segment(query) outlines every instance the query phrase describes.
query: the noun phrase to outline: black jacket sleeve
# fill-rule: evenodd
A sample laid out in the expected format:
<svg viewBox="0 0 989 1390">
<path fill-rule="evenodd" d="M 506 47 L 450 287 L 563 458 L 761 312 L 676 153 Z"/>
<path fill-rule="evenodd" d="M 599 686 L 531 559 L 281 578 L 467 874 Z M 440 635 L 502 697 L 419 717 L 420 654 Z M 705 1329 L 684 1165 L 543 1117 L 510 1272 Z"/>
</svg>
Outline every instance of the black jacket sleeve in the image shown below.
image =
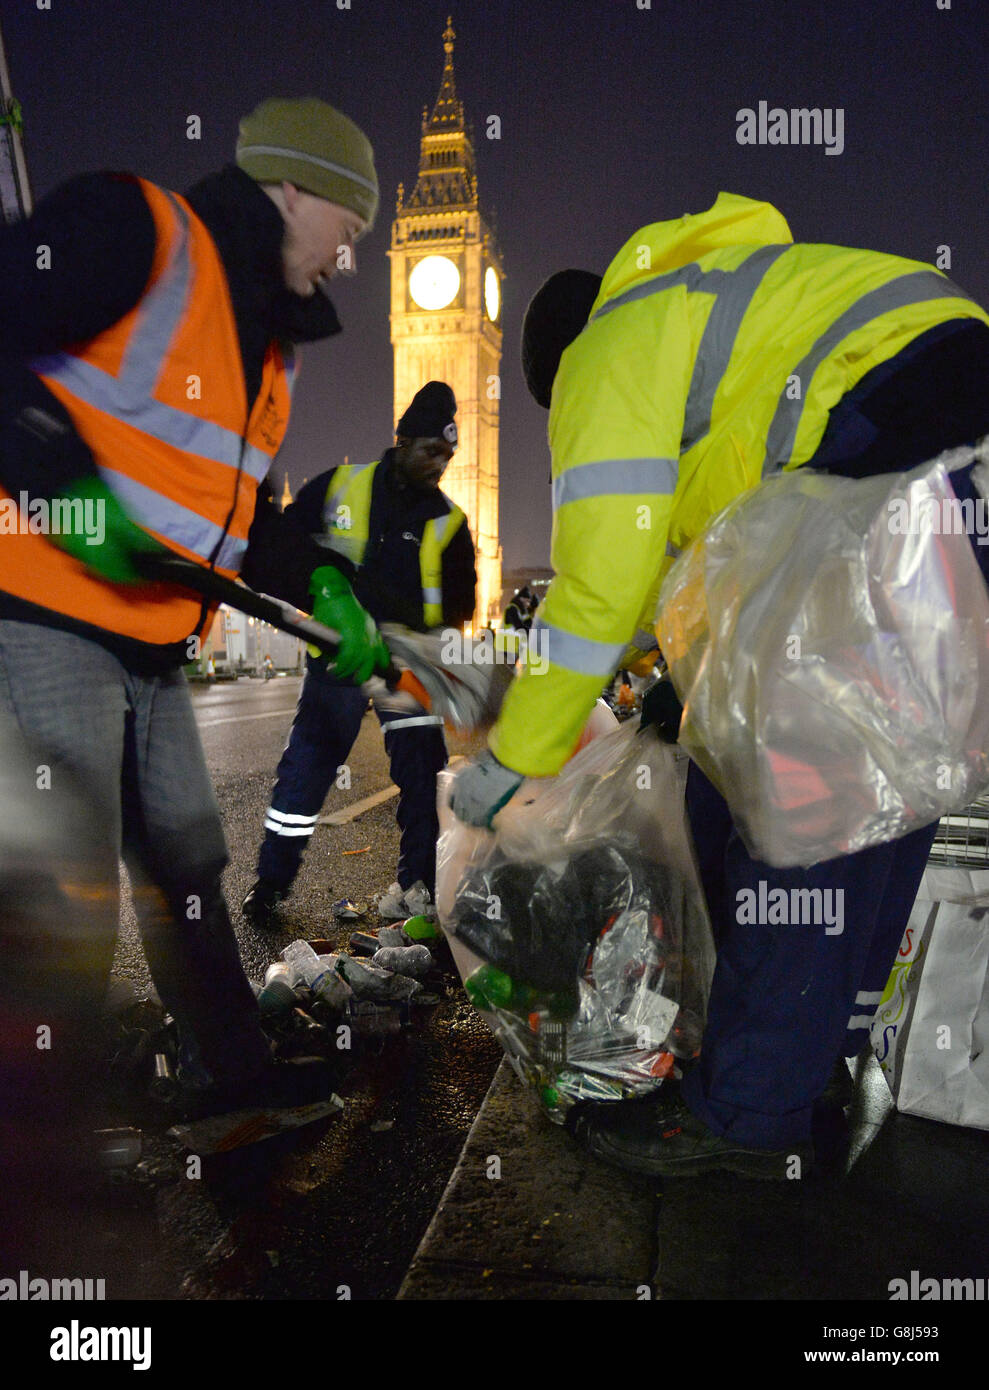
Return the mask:
<svg viewBox="0 0 989 1390">
<path fill-rule="evenodd" d="M 270 594 L 310 613 L 312 609 L 309 587 L 312 572 L 323 565 L 331 565 L 338 569 L 352 582 L 355 574 L 355 567 L 345 558 L 320 546 L 313 538 L 313 531 L 305 525 L 304 514 L 294 503 L 282 514 L 277 506 L 270 486 L 266 480 L 259 488 L 255 512 L 248 538 L 248 546 L 241 572 L 242 579 L 257 591 Z"/>
<path fill-rule="evenodd" d="M 476 600 L 476 581 L 475 550 L 468 524 L 464 521 L 443 553 L 442 562 L 443 615 L 445 625 L 459 628 L 470 620 L 474 612 Z"/>
<path fill-rule="evenodd" d="M 51 496 L 68 484 L 95 471 L 91 453 L 76 431 L 67 412 L 25 363 L 32 358 L 96 336 L 121 318 L 139 301 L 151 271 L 156 240 L 153 217 L 138 183 L 128 175 L 105 173 L 78 176 L 45 197 L 29 219 L 0 229 L 0 480 L 9 492 Z"/>
</svg>

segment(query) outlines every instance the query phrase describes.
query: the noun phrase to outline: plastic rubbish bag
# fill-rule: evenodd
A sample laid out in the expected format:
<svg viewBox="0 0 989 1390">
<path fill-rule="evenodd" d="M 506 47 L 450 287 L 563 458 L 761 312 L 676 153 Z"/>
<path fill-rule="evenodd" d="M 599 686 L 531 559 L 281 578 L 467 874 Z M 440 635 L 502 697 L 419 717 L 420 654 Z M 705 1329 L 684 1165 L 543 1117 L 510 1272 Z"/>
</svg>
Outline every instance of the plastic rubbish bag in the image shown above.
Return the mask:
<svg viewBox="0 0 989 1390">
<path fill-rule="evenodd" d="M 908 473 L 850 480 L 801 469 L 769 480 L 722 511 L 677 561 L 663 585 L 656 632 L 685 711 L 679 741 L 723 795 L 750 854 L 777 866 L 806 865 L 897 838 L 966 805 L 989 784 L 989 596 L 965 529 L 978 529 L 978 515 L 968 516 L 952 490 L 948 472 L 988 455 L 956 449 Z"/>
<path fill-rule="evenodd" d="M 479 830 L 456 821 L 448 805 L 454 773 L 440 774 L 438 796 L 441 832 L 437 852 L 437 908 L 469 996 L 483 1013 L 521 1078 L 536 1088 L 551 1118 L 561 1123 L 569 1106 L 581 1099 L 620 1099 L 647 1093 L 699 1049 L 713 965 L 713 944 L 682 805 L 687 760 L 652 734 L 626 726 L 593 741 L 554 778 L 527 781 L 498 817 L 496 831 Z"/>
</svg>

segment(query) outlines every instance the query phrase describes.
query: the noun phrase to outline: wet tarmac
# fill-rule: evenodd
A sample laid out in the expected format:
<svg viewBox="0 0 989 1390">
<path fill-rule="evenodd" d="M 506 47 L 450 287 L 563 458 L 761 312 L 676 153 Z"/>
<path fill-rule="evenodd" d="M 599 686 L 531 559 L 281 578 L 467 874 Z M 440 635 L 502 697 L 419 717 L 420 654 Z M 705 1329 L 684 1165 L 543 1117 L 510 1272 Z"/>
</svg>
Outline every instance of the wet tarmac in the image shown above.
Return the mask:
<svg viewBox="0 0 989 1390">
<path fill-rule="evenodd" d="M 354 1039 L 354 1050 L 340 1055 L 337 1092 L 346 1104 L 338 1116 L 227 1155 L 204 1159 L 202 1179 L 187 1178 L 183 1153 L 163 1133 L 171 1119 L 156 1106 L 133 1104 L 108 1116 L 108 1124 L 139 1124 L 144 1129 L 147 1161 L 143 1172 L 105 1182 L 91 1210 L 93 1224 L 120 1235 L 109 1243 L 121 1249 L 113 1298 L 268 1299 L 389 1299 L 394 1297 L 449 1177 L 502 1053 L 474 1014 L 451 967 L 430 977 L 426 989 L 438 999 L 432 1008 L 417 1009 L 400 1036 L 378 1041 Z M 291 677 L 267 682 L 245 681 L 194 691 L 195 709 L 231 852 L 225 887 L 247 974 L 257 980 L 290 940 L 324 938 L 345 949 L 351 932 L 365 924 L 335 922 L 330 905 L 341 897 L 369 901 L 393 881 L 399 845 L 392 798 L 341 826 L 320 826 L 312 839 L 279 932 L 263 933 L 243 921 L 238 907 L 252 881 L 263 818 L 300 683 Z M 362 801 L 390 785 L 380 729 L 373 714 L 366 718 L 350 761 L 351 787 L 330 792 L 323 815 Z M 151 988 L 130 904 L 126 904 L 114 973 L 131 981 L 140 995 Z M 141 1248 L 141 1257 L 129 1262 L 121 1247 Z M 379 925 L 372 907 L 365 926 Z"/>
</svg>

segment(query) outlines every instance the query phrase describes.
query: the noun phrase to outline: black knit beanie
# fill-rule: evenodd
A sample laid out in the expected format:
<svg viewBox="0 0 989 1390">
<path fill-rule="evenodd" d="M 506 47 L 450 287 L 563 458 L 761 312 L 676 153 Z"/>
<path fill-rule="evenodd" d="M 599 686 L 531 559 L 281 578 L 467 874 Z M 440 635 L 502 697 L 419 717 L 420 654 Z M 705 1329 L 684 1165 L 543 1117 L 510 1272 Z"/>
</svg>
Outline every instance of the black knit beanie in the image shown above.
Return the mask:
<svg viewBox="0 0 989 1390">
<path fill-rule="evenodd" d="M 523 325 L 521 349 L 522 370 L 529 391 L 539 405 L 549 408 L 554 379 L 563 353 L 584 328 L 602 282 L 600 276 L 583 270 L 569 269 L 553 274 L 534 295 L 528 306 Z"/>
<path fill-rule="evenodd" d="M 455 447 L 458 441 L 457 429 L 454 419 L 457 407 L 453 391 L 445 382 L 431 381 L 418 391 L 396 426 L 396 436 L 409 439 L 442 437 Z"/>
</svg>

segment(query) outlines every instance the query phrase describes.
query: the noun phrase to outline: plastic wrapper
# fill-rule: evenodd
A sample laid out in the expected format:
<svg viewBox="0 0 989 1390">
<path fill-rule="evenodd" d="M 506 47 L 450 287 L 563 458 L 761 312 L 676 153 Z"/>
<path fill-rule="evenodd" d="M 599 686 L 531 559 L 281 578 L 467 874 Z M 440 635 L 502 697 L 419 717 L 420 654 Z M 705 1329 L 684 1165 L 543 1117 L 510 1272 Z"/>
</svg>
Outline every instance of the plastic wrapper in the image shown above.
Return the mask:
<svg viewBox="0 0 989 1390">
<path fill-rule="evenodd" d="M 437 908 L 467 992 L 501 1042 L 519 1076 L 537 1090 L 551 1118 L 561 1122 L 572 1103 L 582 1099 L 617 1100 L 647 1093 L 698 1051 L 713 967 L 713 945 L 683 808 L 685 758 L 653 736 L 627 726 L 593 741 L 554 778 L 526 782 L 497 818 L 494 833 L 458 823 L 447 806 L 454 773 L 442 773 L 439 784 L 440 837 L 437 860 Z"/>
<path fill-rule="evenodd" d="M 679 741 L 724 796 L 749 853 L 776 866 L 806 865 L 895 839 L 968 804 L 989 782 L 989 596 L 965 529 L 979 531 L 979 544 L 989 541 L 987 518 L 956 498 L 947 473 L 980 457 L 963 448 L 907 473 L 851 481 L 801 469 L 769 480 L 721 512 L 677 561 L 662 588 L 657 633 L 685 712 Z"/>
</svg>

